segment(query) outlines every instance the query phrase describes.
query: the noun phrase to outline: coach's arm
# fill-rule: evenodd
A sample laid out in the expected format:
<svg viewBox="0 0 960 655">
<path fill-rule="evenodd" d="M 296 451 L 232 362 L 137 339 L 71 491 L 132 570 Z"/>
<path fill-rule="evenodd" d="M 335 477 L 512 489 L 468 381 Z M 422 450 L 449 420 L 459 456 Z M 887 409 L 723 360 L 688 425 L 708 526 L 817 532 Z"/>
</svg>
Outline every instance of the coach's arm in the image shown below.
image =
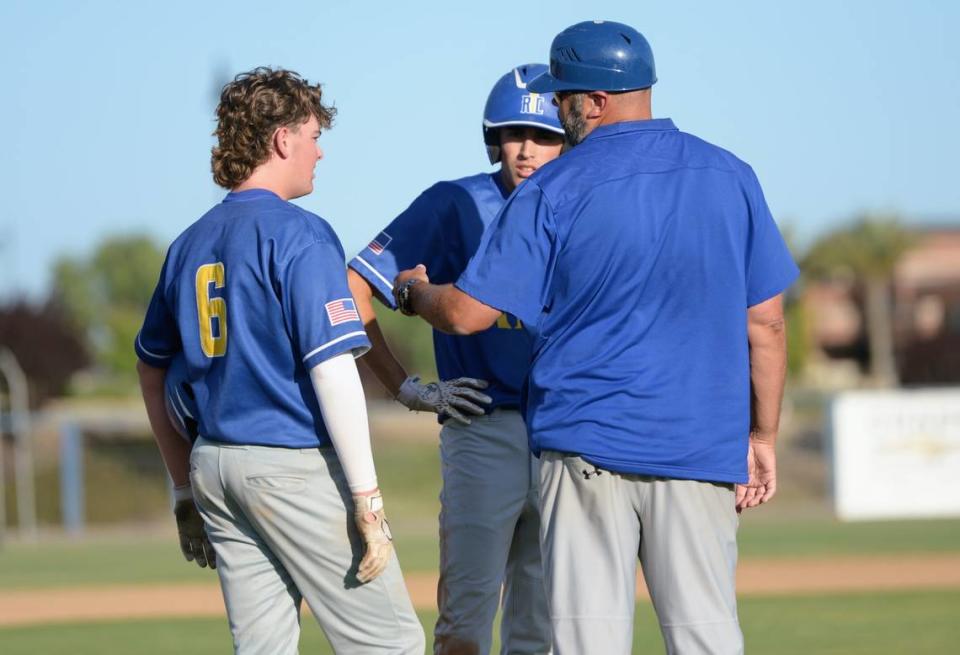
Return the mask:
<svg viewBox="0 0 960 655">
<path fill-rule="evenodd" d="M 426 269 L 422 264 L 414 268 L 400 273 L 394 281 L 394 294 L 396 298 L 401 287 L 409 280 L 414 279 L 418 281 L 407 289 L 409 299 L 405 308 L 401 304 L 401 309 L 407 309 L 420 316 L 435 328 L 446 333 L 458 335 L 470 335 L 487 329 L 493 325 L 502 312 L 479 301 L 450 284 L 440 285 L 430 284 Z"/>
<path fill-rule="evenodd" d="M 782 293 L 747 309 L 747 332 L 749 348 L 751 387 L 751 415 L 748 458 L 748 471 L 750 479 L 747 485 L 737 485 L 737 509 L 742 510 L 769 501 L 776 492 L 776 468 L 775 443 L 778 435 L 781 406 L 785 383 L 787 350 Z"/>
</svg>

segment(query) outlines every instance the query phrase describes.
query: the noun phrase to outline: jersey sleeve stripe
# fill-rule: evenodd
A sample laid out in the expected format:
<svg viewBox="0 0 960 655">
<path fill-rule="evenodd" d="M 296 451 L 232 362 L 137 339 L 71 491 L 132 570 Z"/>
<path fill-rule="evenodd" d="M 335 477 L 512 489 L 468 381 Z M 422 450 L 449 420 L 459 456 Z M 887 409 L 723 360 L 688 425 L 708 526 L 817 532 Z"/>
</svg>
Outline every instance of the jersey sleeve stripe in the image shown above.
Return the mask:
<svg viewBox="0 0 960 655">
<path fill-rule="evenodd" d="M 311 357 L 324 350 L 332 346 L 345 340 L 359 336 L 366 336 L 366 332 L 362 330 L 351 332 L 336 338 L 316 348 L 303 357 L 301 361 L 306 362 Z"/>
<path fill-rule="evenodd" d="M 171 402 L 169 406 L 176 418 L 181 427 L 185 425 L 185 421 L 183 416 L 177 407 L 175 403 Z"/>
<path fill-rule="evenodd" d="M 172 355 L 163 355 L 154 353 L 144 347 L 142 343 L 141 337 L 141 333 L 138 332 L 137 337 L 137 344 L 141 351 L 151 357 L 158 359 L 168 359 L 174 356 Z"/>
<path fill-rule="evenodd" d="M 393 289 L 393 283 L 389 281 L 378 271 L 371 265 L 358 255 L 354 259 L 358 261 L 371 271 L 388 289 Z"/>
<path fill-rule="evenodd" d="M 183 414 L 192 419 L 196 420 L 196 418 L 190 413 L 182 399 L 177 389 L 174 389 L 174 393 L 177 401 Z"/>
</svg>

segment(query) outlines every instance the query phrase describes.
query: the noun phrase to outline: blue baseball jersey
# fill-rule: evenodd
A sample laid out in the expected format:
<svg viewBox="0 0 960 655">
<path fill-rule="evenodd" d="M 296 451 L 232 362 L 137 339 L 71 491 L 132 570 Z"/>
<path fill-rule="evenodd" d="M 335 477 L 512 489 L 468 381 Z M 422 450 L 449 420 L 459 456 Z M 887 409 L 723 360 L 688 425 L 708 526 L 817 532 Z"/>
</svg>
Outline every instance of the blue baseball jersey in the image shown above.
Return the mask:
<svg viewBox="0 0 960 655">
<path fill-rule="evenodd" d="M 750 413 L 750 383 L 746 309 L 784 291 L 799 273 L 771 215 L 752 169 L 728 152 L 678 130 L 668 118 L 601 126 L 563 157 L 542 167 L 512 195 L 456 285 L 487 305 L 518 315 L 536 335 L 527 390 L 526 417 L 533 451 L 549 450 L 576 453 L 598 466 L 620 472 L 720 482 L 745 482 Z"/>
<path fill-rule="evenodd" d="M 256 189 L 230 194 L 177 238 L 170 247 L 135 347 L 138 356 L 149 365 L 166 368 L 181 351 L 186 363 L 186 375 L 199 409 L 199 433 L 207 439 L 228 443 L 303 448 L 330 445 L 308 371 L 320 362 L 349 350 L 359 355 L 370 346 L 346 282 L 343 248 L 327 222 L 266 190 Z"/>
<path fill-rule="evenodd" d="M 493 221 L 509 195 L 500 182 L 499 173 L 478 175 L 436 184 L 428 189 L 374 238 L 367 247 L 350 262 L 349 266 L 369 282 L 388 306 L 397 309 L 392 294 L 393 280 L 400 271 L 424 264 L 432 284 L 444 284 L 456 281 L 479 246 L 484 231 Z M 497 407 L 519 407 L 521 389 L 530 361 L 532 338 L 513 315 L 503 314 L 489 330 L 471 336 L 453 336 L 434 330 L 433 338 L 437 369 L 441 380 L 465 376 L 487 380 L 491 386 L 484 391 L 494 399 L 487 411 Z"/>
<path fill-rule="evenodd" d="M 196 405 L 195 396 L 189 381 L 186 359 L 181 352 L 172 359 L 169 366 L 166 370 L 165 383 L 165 403 L 169 419 L 176 430 L 184 439 L 191 443 L 195 441 L 198 435 L 198 422 L 199 412 Z"/>
</svg>

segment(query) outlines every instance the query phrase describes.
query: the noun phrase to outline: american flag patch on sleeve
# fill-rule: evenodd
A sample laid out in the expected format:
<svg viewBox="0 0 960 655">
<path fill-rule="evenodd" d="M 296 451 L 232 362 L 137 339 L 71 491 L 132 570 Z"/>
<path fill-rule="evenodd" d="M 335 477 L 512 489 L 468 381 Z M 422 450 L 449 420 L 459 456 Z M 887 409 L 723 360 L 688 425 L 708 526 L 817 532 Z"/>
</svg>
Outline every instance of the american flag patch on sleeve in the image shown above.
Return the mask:
<svg viewBox="0 0 960 655">
<path fill-rule="evenodd" d="M 326 312 L 331 326 L 335 326 L 352 321 L 359 321 L 360 319 L 353 300 L 345 298 L 332 301 L 325 304 Z"/>
<path fill-rule="evenodd" d="M 368 248 L 376 255 L 380 255 L 387 247 L 392 240 L 392 237 L 385 232 L 381 232 L 369 243 Z"/>
</svg>

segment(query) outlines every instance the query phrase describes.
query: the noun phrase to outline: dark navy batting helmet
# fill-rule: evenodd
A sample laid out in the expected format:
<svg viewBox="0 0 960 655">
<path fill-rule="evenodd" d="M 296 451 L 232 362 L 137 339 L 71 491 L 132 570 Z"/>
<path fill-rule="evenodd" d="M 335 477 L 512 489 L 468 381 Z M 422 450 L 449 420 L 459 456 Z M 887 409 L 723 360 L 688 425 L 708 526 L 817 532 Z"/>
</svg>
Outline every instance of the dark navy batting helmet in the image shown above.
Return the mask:
<svg viewBox="0 0 960 655">
<path fill-rule="evenodd" d="M 489 95 L 484 109 L 483 126 L 484 139 L 491 164 L 500 161 L 500 142 L 497 130 L 502 127 L 511 126 L 527 126 L 542 129 L 562 135 L 564 133 L 557 114 L 557 108 L 552 104 L 553 94 L 530 91 L 527 86 L 529 81 L 547 71 L 547 65 L 534 63 L 518 66 L 500 78 L 494 86 Z"/>
<path fill-rule="evenodd" d="M 641 33 L 626 24 L 607 21 L 587 21 L 569 27 L 558 34 L 554 39 L 551 46 L 549 71 L 529 83 L 528 89 L 541 93 L 561 91 L 627 91 L 651 87 L 657 80 L 653 55 L 650 45 Z"/>
<path fill-rule="evenodd" d="M 165 374 L 165 403 L 169 419 L 176 431 L 188 442 L 192 443 L 197 439 L 199 415 L 194 394 L 188 383 L 186 360 L 181 356 L 176 356 Z"/>
</svg>

